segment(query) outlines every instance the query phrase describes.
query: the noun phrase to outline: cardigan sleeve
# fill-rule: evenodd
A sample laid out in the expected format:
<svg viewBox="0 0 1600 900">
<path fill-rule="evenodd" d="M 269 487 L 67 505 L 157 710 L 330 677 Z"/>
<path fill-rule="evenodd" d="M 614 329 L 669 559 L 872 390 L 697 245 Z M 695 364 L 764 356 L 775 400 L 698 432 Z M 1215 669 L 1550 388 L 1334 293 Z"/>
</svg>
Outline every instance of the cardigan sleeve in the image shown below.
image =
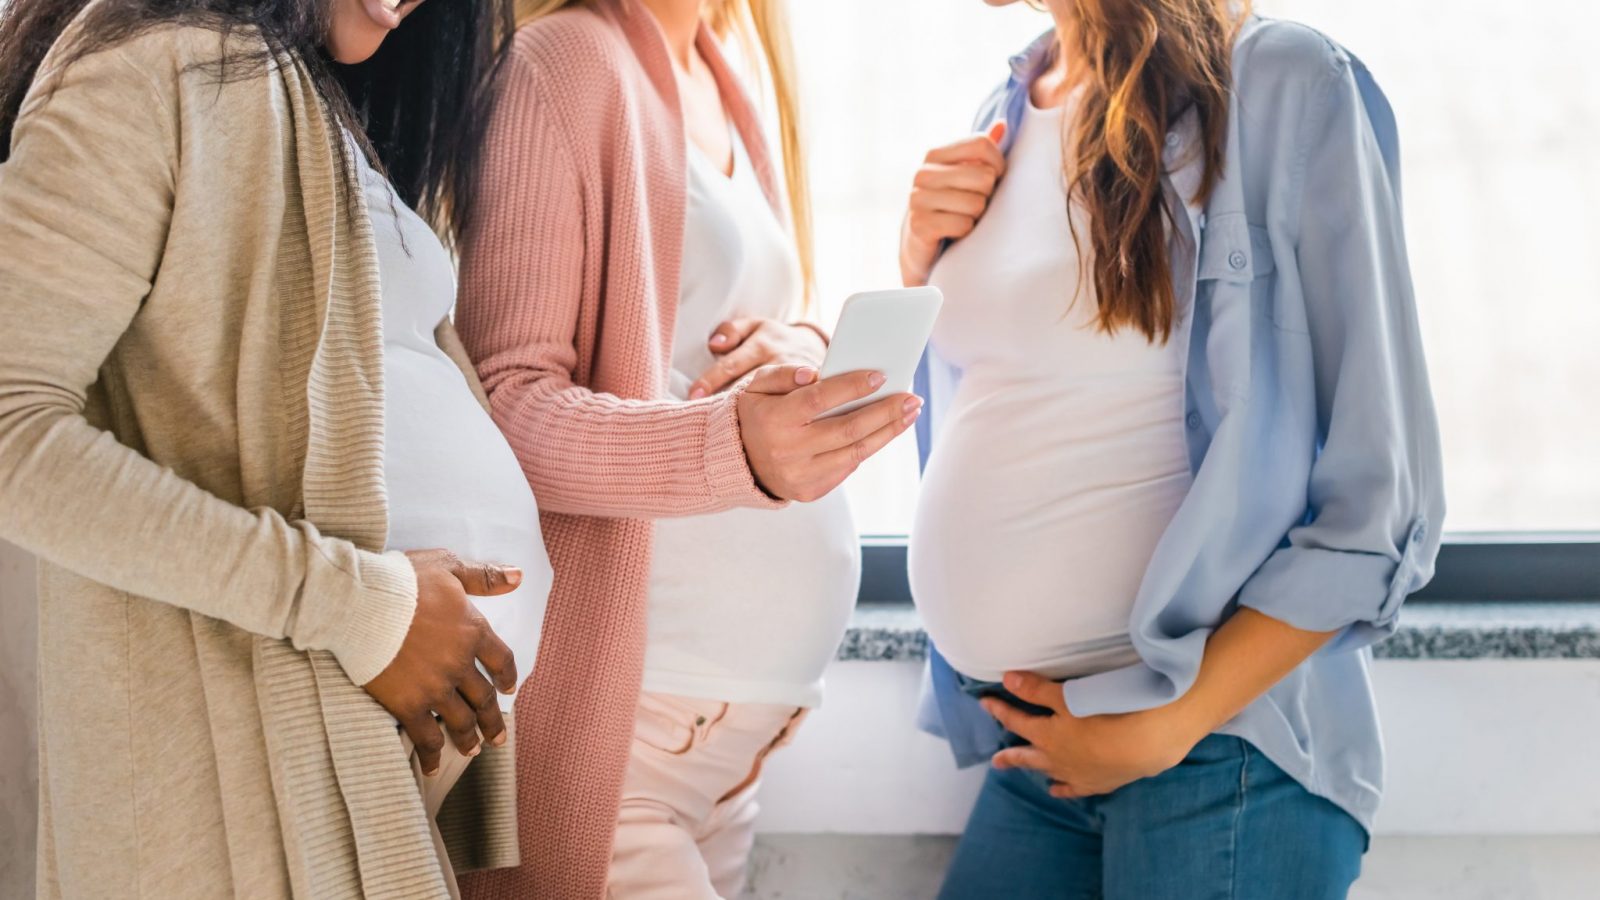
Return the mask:
<svg viewBox="0 0 1600 900">
<path fill-rule="evenodd" d="M 404 556 L 369 553 L 267 509 L 248 510 L 216 496 L 122 443 L 84 417 L 89 393 L 102 365 L 142 309 L 161 264 L 175 204 L 178 155 L 177 93 L 146 57 L 180 71 L 171 33 L 154 33 L 81 59 L 29 94 L 14 130 L 9 158 L 0 169 L 0 419 L 0 535 L 52 563 L 115 589 L 197 612 L 265 636 L 290 639 L 301 649 L 329 649 L 357 684 L 372 679 L 393 659 L 409 627 L 417 595 L 414 571 Z"/>
<path fill-rule="evenodd" d="M 757 486 L 744 452 L 736 406 L 740 387 L 700 401 L 684 402 L 664 398 L 626 399 L 578 383 L 579 337 L 587 262 L 611 250 L 589 240 L 621 240 L 628 222 L 646 221 L 644 185 L 612 185 L 603 201 L 614 209 L 587 209 L 575 149 L 558 120 L 562 87 L 541 76 L 540 64 L 514 50 L 503 64 L 487 129 L 474 212 L 463 236 L 457 326 L 490 398 L 493 415 L 512 446 L 544 512 L 637 518 L 706 514 L 737 506 L 781 506 Z M 621 369 L 659 365 L 656 335 L 639 335 L 635 344 L 601 347 L 606 364 Z M 647 261 L 607 259 L 602 267 L 635 266 L 637 279 L 652 279 Z M 632 311 L 600 309 L 594 318 L 627 321 L 645 321 Z M 605 216 L 606 228 L 585 228 L 592 215 Z M 652 285 L 641 284 L 637 293 L 651 297 Z"/>
</svg>

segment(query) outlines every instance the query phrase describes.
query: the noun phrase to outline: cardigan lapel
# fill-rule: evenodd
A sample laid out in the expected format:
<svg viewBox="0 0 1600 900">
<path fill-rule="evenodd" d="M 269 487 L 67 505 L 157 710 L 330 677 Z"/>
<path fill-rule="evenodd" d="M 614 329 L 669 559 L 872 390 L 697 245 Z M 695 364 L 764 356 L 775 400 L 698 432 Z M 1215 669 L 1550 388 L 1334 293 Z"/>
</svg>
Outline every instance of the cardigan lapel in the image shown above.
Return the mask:
<svg viewBox="0 0 1600 900">
<path fill-rule="evenodd" d="M 361 197 L 352 146 L 332 124 L 308 73 L 297 59 L 278 59 L 274 73 L 283 96 L 294 144 L 289 164 L 299 183 L 310 274 L 309 292 L 283 296 L 282 303 L 294 308 L 282 362 L 298 395 L 284 398 L 291 416 L 303 417 L 293 439 L 303 441 L 302 514 L 327 534 L 342 537 L 369 551 L 381 553 L 387 540 L 380 293 L 375 244 L 364 207 L 352 208 L 352 199 Z M 370 696 L 352 682 L 329 651 L 296 651 L 288 641 L 255 638 L 256 679 L 291 878 L 297 894 L 316 897 L 421 898 L 443 900 L 448 896 L 426 824 L 426 815 L 391 718 Z M 354 847 L 354 854 L 329 854 L 326 847 Z"/>
<path fill-rule="evenodd" d="M 642 138 L 645 142 L 660 141 L 662 166 L 649 174 L 663 180 L 662 189 L 653 195 L 647 214 L 661 282 L 656 294 L 663 352 L 670 359 L 679 298 L 687 202 L 687 138 L 674 65 L 661 28 L 652 14 L 635 0 L 599 0 L 596 10 L 616 23 L 625 36 L 657 103 L 647 104 L 644 113 L 652 118 L 644 123 Z M 766 198 L 781 221 L 787 221 L 787 204 L 776 177 L 774 163 L 755 109 L 728 63 L 709 27 L 702 21 L 696 36 L 696 47 L 711 69 L 724 105 L 745 146 Z"/>
<path fill-rule="evenodd" d="M 780 188 L 775 165 L 756 111 L 740 80 L 735 76 L 721 49 L 720 43 L 707 25 L 702 23 L 696 38 L 696 45 L 716 80 L 723 104 L 745 147 L 763 191 L 780 222 L 787 220 L 787 202 Z"/>
</svg>

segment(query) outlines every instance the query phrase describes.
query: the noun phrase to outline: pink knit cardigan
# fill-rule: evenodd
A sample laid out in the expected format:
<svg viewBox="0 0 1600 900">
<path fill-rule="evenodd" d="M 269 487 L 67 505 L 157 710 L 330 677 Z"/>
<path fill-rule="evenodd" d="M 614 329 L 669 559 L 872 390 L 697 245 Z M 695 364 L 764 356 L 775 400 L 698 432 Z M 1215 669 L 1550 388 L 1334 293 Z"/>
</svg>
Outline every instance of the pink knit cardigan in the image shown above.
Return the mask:
<svg viewBox="0 0 1600 900">
<path fill-rule="evenodd" d="M 599 0 L 552 14 L 518 30 L 498 80 L 476 213 L 463 238 L 457 326 L 488 392 L 495 419 L 509 439 L 537 496 L 555 577 L 537 666 L 515 709 L 521 867 L 465 875 L 461 883 L 467 898 L 586 900 L 603 895 L 642 670 L 653 517 L 704 514 L 737 506 L 778 506 L 755 485 L 742 447 L 732 392 L 689 403 L 668 399 L 667 384 L 679 288 L 687 185 L 686 142 L 672 63 L 655 18 L 633 0 Z M 782 207 L 771 161 L 753 110 L 704 27 L 697 44 L 717 78 L 727 108 L 774 209 Z"/>
</svg>

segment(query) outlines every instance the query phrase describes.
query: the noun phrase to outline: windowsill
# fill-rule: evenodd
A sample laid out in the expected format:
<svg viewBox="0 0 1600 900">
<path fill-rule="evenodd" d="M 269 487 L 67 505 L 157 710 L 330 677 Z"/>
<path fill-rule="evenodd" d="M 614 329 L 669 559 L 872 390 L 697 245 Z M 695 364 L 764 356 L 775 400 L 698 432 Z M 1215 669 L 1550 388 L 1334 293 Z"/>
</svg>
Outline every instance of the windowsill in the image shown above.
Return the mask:
<svg viewBox="0 0 1600 900">
<path fill-rule="evenodd" d="M 1373 648 L 1375 657 L 1385 659 L 1422 660 L 1521 659 L 1600 659 L 1600 601 L 1535 602 L 1531 601 L 1496 602 L 1475 600 L 1470 602 L 1414 601 L 1403 608 L 1397 633 Z M 862 603 L 856 609 L 837 659 L 853 661 L 890 661 L 921 660 L 926 657 L 927 640 L 914 607 L 900 603 L 882 604 Z"/>
</svg>

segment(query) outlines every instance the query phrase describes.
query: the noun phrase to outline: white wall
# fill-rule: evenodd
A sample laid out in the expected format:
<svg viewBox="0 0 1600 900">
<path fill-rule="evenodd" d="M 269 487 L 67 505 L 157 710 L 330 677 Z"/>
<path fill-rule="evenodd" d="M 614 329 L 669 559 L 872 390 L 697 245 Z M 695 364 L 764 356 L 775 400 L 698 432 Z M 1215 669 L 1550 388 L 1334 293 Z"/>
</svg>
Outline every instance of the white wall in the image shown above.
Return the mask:
<svg viewBox="0 0 1600 900">
<path fill-rule="evenodd" d="M 37 782 L 35 684 L 36 613 L 35 570 L 32 558 L 10 545 L 0 541 L 0 899 L 33 897 L 34 827 Z"/>
<path fill-rule="evenodd" d="M 1600 779 L 1593 766 L 1600 738 L 1600 661 L 1485 660 L 1481 661 L 1379 661 L 1375 673 L 1389 753 L 1388 792 L 1376 829 L 1385 835 L 1600 835 Z M 955 771 L 943 743 L 915 731 L 910 719 L 920 670 L 914 663 L 853 662 L 836 664 L 829 674 L 827 704 L 809 719 L 792 747 L 772 757 L 764 789 L 761 829 L 773 833 L 949 834 L 960 830 L 983 770 Z"/>
</svg>

